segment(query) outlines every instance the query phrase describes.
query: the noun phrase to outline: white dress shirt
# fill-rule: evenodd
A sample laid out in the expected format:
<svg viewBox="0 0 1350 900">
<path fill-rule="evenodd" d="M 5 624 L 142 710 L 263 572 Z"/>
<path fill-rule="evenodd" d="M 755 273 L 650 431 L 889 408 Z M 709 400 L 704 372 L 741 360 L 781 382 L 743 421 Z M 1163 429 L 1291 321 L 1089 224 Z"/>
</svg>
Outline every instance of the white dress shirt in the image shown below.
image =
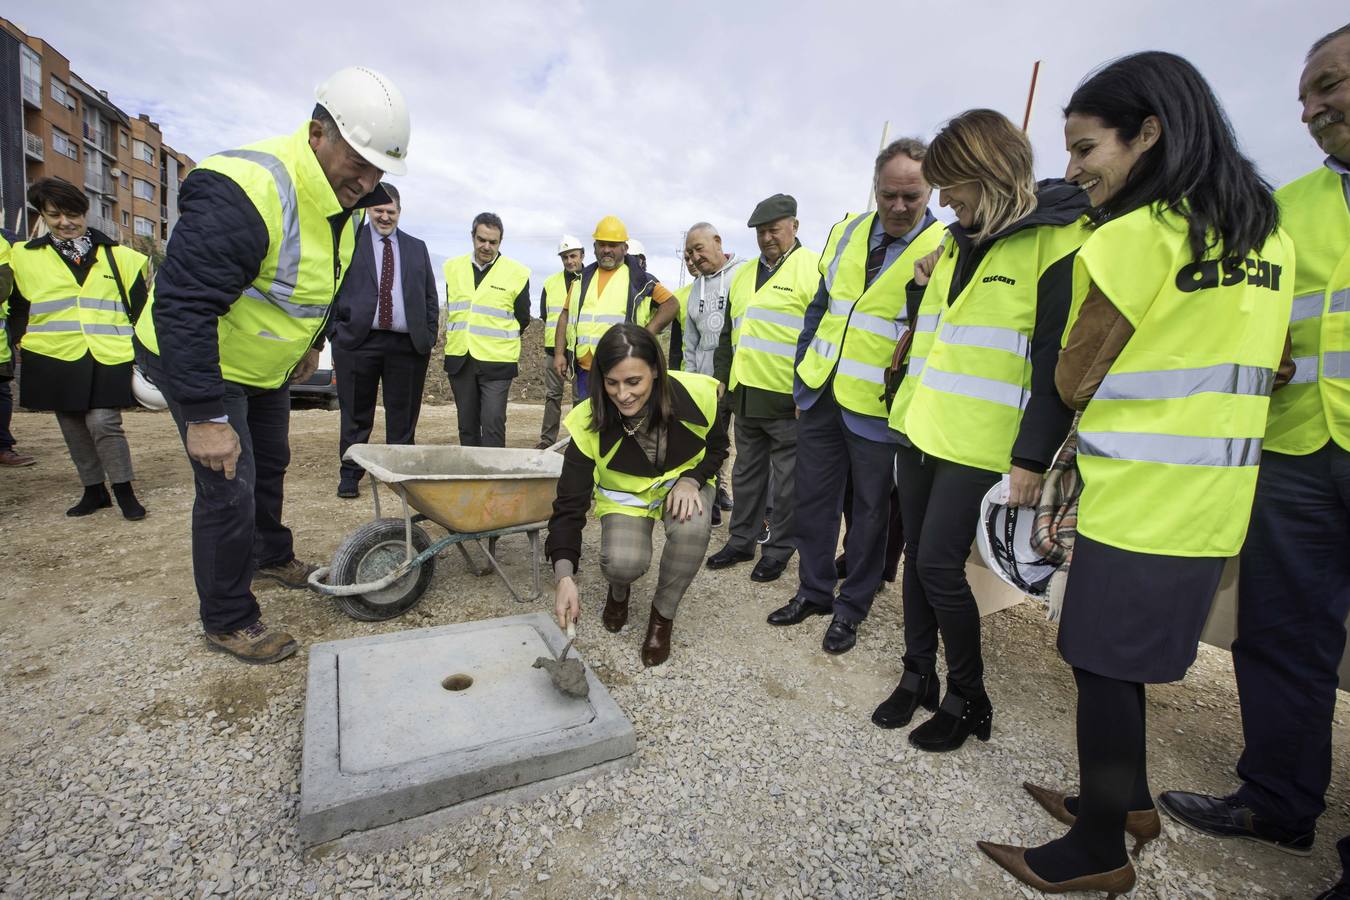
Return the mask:
<svg viewBox="0 0 1350 900">
<path fill-rule="evenodd" d="M 392 305 L 392 325 L 390 331 L 408 333 L 408 329 L 401 285 L 401 260 L 397 229 L 387 237 L 392 247 L 393 265 L 393 273 L 391 293 Z M 370 231 L 375 261 L 376 283 L 376 302 L 372 329 L 379 329 L 379 286 L 383 273 L 384 244 L 383 237 L 372 227 Z"/>
</svg>

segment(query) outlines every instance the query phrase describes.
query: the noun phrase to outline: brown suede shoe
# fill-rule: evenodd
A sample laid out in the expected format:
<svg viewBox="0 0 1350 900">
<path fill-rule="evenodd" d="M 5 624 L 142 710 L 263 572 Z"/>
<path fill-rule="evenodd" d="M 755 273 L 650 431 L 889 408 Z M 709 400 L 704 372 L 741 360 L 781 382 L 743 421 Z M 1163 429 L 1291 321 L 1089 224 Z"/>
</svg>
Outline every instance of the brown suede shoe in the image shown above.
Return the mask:
<svg viewBox="0 0 1350 900">
<path fill-rule="evenodd" d="M 1039 876 L 1030 868 L 1025 859 L 1026 848 L 981 841 L 977 841 L 978 848 L 1016 879 L 1044 893 L 1065 893 L 1079 891 L 1105 891 L 1109 900 L 1130 890 L 1135 886 L 1136 876 L 1133 866 L 1127 861 L 1125 865 L 1113 870 L 1078 877 L 1059 882 L 1049 882 Z"/>
<path fill-rule="evenodd" d="M 1126 812 L 1125 831 L 1136 841 L 1130 855 L 1137 858 L 1146 844 L 1160 836 L 1162 829 L 1160 817 L 1157 808 Z M 1076 816 L 1068 810 L 1066 803 L 1068 794 L 1039 786 L 1025 781 L 1023 787 L 1052 817 L 1064 824 L 1071 826 L 1076 822 Z"/>
<path fill-rule="evenodd" d="M 24 467 L 32 465 L 36 462 L 35 458 L 18 452 L 12 449 L 0 450 L 0 466 L 11 467 Z"/>
<path fill-rule="evenodd" d="M 629 605 L 627 601 L 620 602 L 615 599 L 612 587 L 608 591 L 602 615 L 602 622 L 605 628 L 612 633 L 619 633 L 626 623 L 628 618 Z"/>
<path fill-rule="evenodd" d="M 260 579 L 270 580 L 292 589 L 308 589 L 308 576 L 319 567 L 304 563 L 293 557 L 288 563 L 256 568 L 253 579 L 255 583 Z"/>
<path fill-rule="evenodd" d="M 233 632 L 222 634 L 205 633 L 208 649 L 229 654 L 244 662 L 252 664 L 267 664 L 277 662 L 288 657 L 296 652 L 299 644 L 285 631 L 271 631 L 260 620 L 251 625 Z"/>
<path fill-rule="evenodd" d="M 653 605 L 650 612 L 646 637 L 641 649 L 641 658 L 645 667 L 661 666 L 670 656 L 670 643 L 673 621 L 662 616 Z"/>
</svg>

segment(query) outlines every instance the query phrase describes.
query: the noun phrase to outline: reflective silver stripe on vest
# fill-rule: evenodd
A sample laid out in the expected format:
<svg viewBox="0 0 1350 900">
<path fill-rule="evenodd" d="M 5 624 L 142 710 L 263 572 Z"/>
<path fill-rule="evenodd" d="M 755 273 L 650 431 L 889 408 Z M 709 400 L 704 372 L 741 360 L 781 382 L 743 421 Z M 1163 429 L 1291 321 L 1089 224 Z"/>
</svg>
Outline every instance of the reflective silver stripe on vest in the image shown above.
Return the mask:
<svg viewBox="0 0 1350 900">
<path fill-rule="evenodd" d="M 926 357 L 912 358 L 908 361 L 907 376 L 917 376 L 923 371 L 926 365 Z"/>
<path fill-rule="evenodd" d="M 515 330 L 499 329 L 470 324 L 468 328 L 469 334 L 478 336 L 513 340 L 519 337 L 519 331 Z"/>
<path fill-rule="evenodd" d="M 471 313 L 485 315 L 492 317 L 511 319 L 515 318 L 513 312 L 495 307 L 479 304 L 472 305 Z"/>
<path fill-rule="evenodd" d="M 1350 351 L 1326 352 L 1322 358 L 1322 376 L 1326 378 L 1350 378 Z"/>
<path fill-rule="evenodd" d="M 6 320 L 2 317 L 0 317 L 0 333 L 3 333 L 7 331 L 7 324 Z"/>
<path fill-rule="evenodd" d="M 578 318 L 578 324 L 585 323 L 620 324 L 626 321 L 625 316 L 612 314 L 593 314 L 582 312 Z"/>
<path fill-rule="evenodd" d="M 810 342 L 809 348 L 818 354 L 828 359 L 834 358 L 838 353 L 838 348 L 833 344 L 815 335 Z"/>
<path fill-rule="evenodd" d="M 744 321 L 744 316 L 740 316 L 732 318 L 732 325 L 733 331 L 739 331 L 742 325 L 743 319 Z"/>
<path fill-rule="evenodd" d="M 1029 346 L 1028 338 L 1015 329 L 990 326 L 959 326 L 948 323 L 942 326 L 940 340 L 948 344 L 974 346 L 1000 350 L 1019 356 L 1026 357 Z"/>
<path fill-rule="evenodd" d="M 131 336 L 135 331 L 134 327 L 127 325 L 95 324 L 88 324 L 83 327 L 85 334 L 92 334 L 122 336 Z"/>
<path fill-rule="evenodd" d="M 1025 393 L 1020 386 L 978 376 L 948 372 L 933 368 L 925 368 L 921 386 L 944 392 L 965 396 L 1019 409 L 1023 408 L 1026 398 Z"/>
<path fill-rule="evenodd" d="M 860 214 L 846 225 L 839 241 L 833 258 L 827 269 L 825 277 L 825 285 L 827 293 L 832 289 L 842 257 L 856 228 L 869 216 Z"/>
<path fill-rule="evenodd" d="M 466 329 L 469 324 L 465 321 L 459 321 L 455 322 L 451 322 L 447 323 L 446 330 L 447 333 Z"/>
<path fill-rule="evenodd" d="M 108 300 L 89 298 L 81 298 L 78 305 L 82 309 L 117 312 L 124 312 L 125 308 L 119 300 Z"/>
<path fill-rule="evenodd" d="M 1288 384 L 1301 384 L 1316 383 L 1318 376 L 1319 356 L 1314 356 L 1293 358 L 1296 368 Z"/>
<path fill-rule="evenodd" d="M 468 310 L 470 307 L 470 301 L 456 301 L 455 303 L 446 303 L 446 309 L 448 313 L 453 313 Z"/>
<path fill-rule="evenodd" d="M 769 340 L 752 335 L 742 334 L 739 340 L 738 349 L 749 349 L 787 358 L 791 360 L 795 358 L 796 345 L 783 342 Z"/>
<path fill-rule="evenodd" d="M 600 338 L 587 335 L 578 335 L 577 340 L 577 344 L 580 345 L 593 346 L 598 345 Z"/>
<path fill-rule="evenodd" d="M 35 324 L 30 324 L 27 331 L 31 333 L 80 332 L 82 330 L 79 321 L 55 321 Z"/>
<path fill-rule="evenodd" d="M 1190 369 L 1111 373 L 1104 377 L 1093 400 L 1158 400 L 1183 398 L 1202 393 L 1221 393 L 1239 395 L 1268 396 L 1273 386 L 1274 374 L 1269 368 L 1228 364 Z"/>
<path fill-rule="evenodd" d="M 800 331 L 804 324 L 804 317 L 789 313 L 755 307 L 751 307 L 745 313 L 745 317 L 755 320 L 787 327 Z"/>
<path fill-rule="evenodd" d="M 47 315 L 77 306 L 79 297 L 71 297 L 30 303 L 30 315 Z"/>
<path fill-rule="evenodd" d="M 1218 438 L 1123 432 L 1083 432 L 1079 431 L 1078 454 L 1099 457 L 1166 464 L 1224 467 L 1256 466 L 1260 462 L 1262 438 Z"/>
<path fill-rule="evenodd" d="M 1329 313 L 1342 313 L 1350 311 L 1350 288 L 1346 288 L 1333 293 L 1329 309 Z"/>
<path fill-rule="evenodd" d="M 878 385 L 884 385 L 884 368 L 872 366 L 849 359 L 841 359 L 838 364 L 837 372 L 846 375 Z"/>
<path fill-rule="evenodd" d="M 895 321 L 864 313 L 854 312 L 849 321 L 849 329 L 855 328 L 871 333 L 892 341 L 898 340 L 902 330 L 902 325 Z"/>
<path fill-rule="evenodd" d="M 294 184 L 283 162 L 272 154 L 250 149 L 237 149 L 220 152 L 220 156 L 244 159 L 259 165 L 268 170 L 274 180 L 282 212 L 282 230 L 278 253 L 276 270 L 271 284 L 265 293 L 252 286 L 244 291 L 245 295 L 270 303 L 293 318 L 321 318 L 327 315 L 327 305 L 296 304 L 289 301 L 298 282 L 301 258 L 300 230 L 298 204 Z"/>
<path fill-rule="evenodd" d="M 617 504 L 627 507 L 640 509 L 653 510 L 661 506 L 665 499 L 664 495 L 656 500 L 649 502 L 644 501 L 636 495 L 631 493 L 603 488 L 597 488 L 600 493 Z M 670 479 L 653 487 L 654 490 L 667 489 L 674 485 L 677 479 Z"/>
<path fill-rule="evenodd" d="M 1323 307 L 1323 296 L 1320 292 L 1294 298 L 1289 321 L 1292 323 L 1321 316 Z"/>
<path fill-rule="evenodd" d="M 832 298 L 829 303 L 828 310 L 830 314 L 842 317 L 847 317 L 853 308 L 853 303 L 847 301 L 834 299 Z"/>
<path fill-rule="evenodd" d="M 936 331 L 940 319 L 940 315 L 934 314 L 925 314 L 916 317 L 914 329 L 916 333 L 924 333 Z"/>
</svg>

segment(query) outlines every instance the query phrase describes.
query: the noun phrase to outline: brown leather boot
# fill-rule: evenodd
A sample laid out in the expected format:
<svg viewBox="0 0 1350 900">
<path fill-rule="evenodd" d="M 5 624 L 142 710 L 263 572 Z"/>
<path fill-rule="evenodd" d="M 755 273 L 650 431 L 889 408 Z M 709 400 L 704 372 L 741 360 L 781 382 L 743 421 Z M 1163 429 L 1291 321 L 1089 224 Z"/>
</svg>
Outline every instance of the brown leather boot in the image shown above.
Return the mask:
<svg viewBox="0 0 1350 900">
<path fill-rule="evenodd" d="M 602 615 L 602 622 L 607 631 L 614 633 L 619 633 L 626 623 L 628 618 L 629 605 L 627 600 L 620 602 L 616 600 L 612 586 L 608 591 Z"/>
<path fill-rule="evenodd" d="M 673 621 L 662 616 L 653 605 L 650 614 L 646 637 L 641 649 L 641 658 L 644 666 L 649 667 L 660 665 L 666 661 L 670 654 L 670 643 Z"/>
<path fill-rule="evenodd" d="M 1162 828 L 1158 810 L 1155 808 L 1147 810 L 1129 811 L 1126 816 L 1125 832 L 1135 839 L 1131 855 L 1137 858 L 1146 844 L 1160 836 Z M 1076 820 L 1076 816 L 1068 810 L 1066 803 L 1069 794 L 1039 786 L 1029 782 L 1024 782 L 1023 787 L 1041 806 L 1057 820 L 1072 827 Z"/>
</svg>

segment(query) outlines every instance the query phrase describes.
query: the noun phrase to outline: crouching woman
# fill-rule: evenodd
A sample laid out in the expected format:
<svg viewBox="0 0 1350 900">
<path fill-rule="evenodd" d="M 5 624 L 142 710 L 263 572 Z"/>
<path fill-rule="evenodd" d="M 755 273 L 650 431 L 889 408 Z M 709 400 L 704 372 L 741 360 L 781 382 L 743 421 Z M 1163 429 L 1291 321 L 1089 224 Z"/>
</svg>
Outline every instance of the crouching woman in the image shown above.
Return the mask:
<svg viewBox="0 0 1350 900">
<path fill-rule="evenodd" d="M 666 535 L 641 658 L 645 666 L 658 666 L 668 658 L 673 621 L 679 603 L 702 564 L 710 538 L 714 477 L 728 454 L 728 437 L 716 414 L 718 383 L 705 375 L 669 371 L 660 346 L 647 330 L 631 323 L 613 326 L 599 341 L 594 356 L 591 397 L 573 409 L 565 421 L 570 437 L 545 547 L 557 581 L 555 609 L 560 627 L 577 620 L 581 609 L 575 580 L 582 544 L 581 539 L 592 497 L 601 526 L 600 571 L 609 587 L 601 620 L 608 631 L 618 633 L 627 622 L 631 587 L 651 566 L 654 523 L 661 520 Z"/>
</svg>

